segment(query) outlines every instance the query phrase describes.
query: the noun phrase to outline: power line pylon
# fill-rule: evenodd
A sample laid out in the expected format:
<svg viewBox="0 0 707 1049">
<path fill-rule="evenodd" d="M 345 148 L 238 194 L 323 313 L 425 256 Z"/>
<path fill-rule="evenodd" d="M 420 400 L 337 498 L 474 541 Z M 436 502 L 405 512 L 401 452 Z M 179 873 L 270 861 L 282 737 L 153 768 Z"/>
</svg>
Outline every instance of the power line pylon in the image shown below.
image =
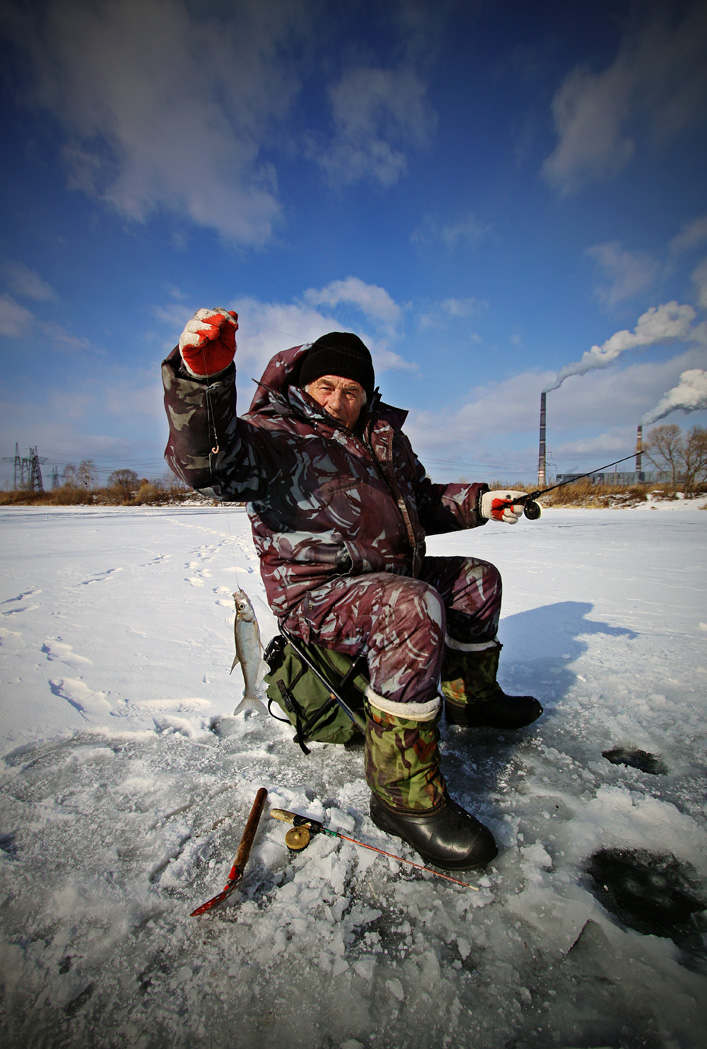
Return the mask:
<svg viewBox="0 0 707 1049">
<path fill-rule="evenodd" d="M 33 448 L 35 449 L 30 448 L 30 456 L 28 473 L 29 489 L 34 492 L 40 492 L 44 491 L 40 462 L 47 462 L 46 456 L 40 459 L 38 455 L 38 447 Z"/>
<path fill-rule="evenodd" d="M 19 443 L 16 443 L 15 458 L 3 457 L 4 462 L 13 462 L 14 468 L 13 488 L 40 492 L 44 490 L 40 464 L 47 461 L 47 457 L 38 457 L 38 447 L 30 448 L 28 457 L 20 457 Z"/>
</svg>

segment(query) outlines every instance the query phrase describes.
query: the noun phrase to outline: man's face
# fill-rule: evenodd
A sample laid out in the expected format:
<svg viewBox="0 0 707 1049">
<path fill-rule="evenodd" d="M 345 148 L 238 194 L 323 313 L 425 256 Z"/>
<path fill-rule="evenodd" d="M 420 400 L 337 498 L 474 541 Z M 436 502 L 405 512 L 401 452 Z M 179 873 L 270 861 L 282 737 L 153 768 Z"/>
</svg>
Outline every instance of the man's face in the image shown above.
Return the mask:
<svg viewBox="0 0 707 1049">
<path fill-rule="evenodd" d="M 307 391 L 313 398 L 327 413 L 350 429 L 355 426 L 360 416 L 365 400 L 365 391 L 359 383 L 353 380 L 331 375 L 325 375 L 308 384 Z"/>
</svg>

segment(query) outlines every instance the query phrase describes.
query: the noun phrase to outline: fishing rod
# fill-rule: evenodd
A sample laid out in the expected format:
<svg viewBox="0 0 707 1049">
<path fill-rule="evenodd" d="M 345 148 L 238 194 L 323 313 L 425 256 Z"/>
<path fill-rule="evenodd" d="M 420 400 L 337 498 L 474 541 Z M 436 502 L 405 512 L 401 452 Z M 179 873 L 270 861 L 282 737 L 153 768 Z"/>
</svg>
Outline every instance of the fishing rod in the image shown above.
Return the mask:
<svg viewBox="0 0 707 1049">
<path fill-rule="evenodd" d="M 319 833 L 338 838 L 358 846 L 362 847 L 434 875 L 471 889 L 475 891 L 479 891 L 478 887 L 386 851 L 326 827 L 321 822 L 287 810 L 279 809 L 270 809 L 270 817 L 292 824 L 292 828 L 286 833 L 285 840 L 288 848 L 294 852 L 302 851 L 309 844 L 311 835 Z"/>
<path fill-rule="evenodd" d="M 537 520 L 541 515 L 541 508 L 535 500 L 541 496 L 560 487 L 570 484 L 633 458 L 636 453 L 630 455 L 583 474 L 578 475 L 541 490 L 536 490 L 512 501 L 499 501 L 499 505 L 494 504 L 495 510 L 516 505 L 524 505 L 523 515 L 530 520 Z"/>
</svg>

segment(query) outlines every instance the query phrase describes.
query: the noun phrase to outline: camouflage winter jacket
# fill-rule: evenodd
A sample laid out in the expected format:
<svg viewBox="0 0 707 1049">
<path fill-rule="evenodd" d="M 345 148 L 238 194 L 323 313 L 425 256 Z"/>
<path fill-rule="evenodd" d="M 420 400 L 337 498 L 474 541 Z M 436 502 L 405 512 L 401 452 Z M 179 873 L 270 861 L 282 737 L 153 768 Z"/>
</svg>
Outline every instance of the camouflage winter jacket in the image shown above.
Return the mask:
<svg viewBox="0 0 707 1049">
<path fill-rule="evenodd" d="M 294 382 L 308 344 L 276 354 L 266 368 L 248 414 L 237 418 L 234 364 L 209 381 L 193 379 L 184 371 L 176 348 L 162 366 L 170 434 L 165 457 L 175 474 L 196 490 L 222 500 L 245 500 L 269 602 L 276 616 L 283 616 L 310 591 L 338 576 L 383 571 L 416 576 L 425 554 L 425 535 L 468 528 L 486 523 L 477 512 L 478 497 L 488 486 L 477 484 L 435 484 L 430 481 L 401 428 L 408 413 L 382 403 L 377 391 L 363 413 L 356 434 L 332 418 Z"/>
</svg>

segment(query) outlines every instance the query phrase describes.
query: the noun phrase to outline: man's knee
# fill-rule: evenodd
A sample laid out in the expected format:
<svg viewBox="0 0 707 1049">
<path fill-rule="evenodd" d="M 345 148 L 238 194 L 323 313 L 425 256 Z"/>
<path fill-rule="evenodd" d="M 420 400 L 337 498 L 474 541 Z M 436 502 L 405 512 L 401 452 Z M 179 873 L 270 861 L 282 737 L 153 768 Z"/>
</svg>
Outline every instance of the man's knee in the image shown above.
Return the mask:
<svg viewBox="0 0 707 1049">
<path fill-rule="evenodd" d="M 502 585 L 501 572 L 492 562 L 472 558 L 465 559 L 462 575 L 468 584 L 476 584 L 486 594 L 500 592 Z"/>
<path fill-rule="evenodd" d="M 377 646 L 396 645 L 409 663 L 425 665 L 435 660 L 437 650 L 443 642 L 446 628 L 446 611 L 441 597 L 434 587 L 419 580 L 406 579 L 395 587 L 395 593 L 391 595 L 381 630 L 373 641 Z"/>
<path fill-rule="evenodd" d="M 376 694 L 399 703 L 427 704 L 435 699 L 443 655 L 446 626 L 445 608 L 441 597 L 435 588 L 419 580 L 406 579 L 395 584 L 384 616 L 379 619 L 378 628 L 370 639 L 369 656 L 369 670 L 371 685 Z"/>
</svg>

